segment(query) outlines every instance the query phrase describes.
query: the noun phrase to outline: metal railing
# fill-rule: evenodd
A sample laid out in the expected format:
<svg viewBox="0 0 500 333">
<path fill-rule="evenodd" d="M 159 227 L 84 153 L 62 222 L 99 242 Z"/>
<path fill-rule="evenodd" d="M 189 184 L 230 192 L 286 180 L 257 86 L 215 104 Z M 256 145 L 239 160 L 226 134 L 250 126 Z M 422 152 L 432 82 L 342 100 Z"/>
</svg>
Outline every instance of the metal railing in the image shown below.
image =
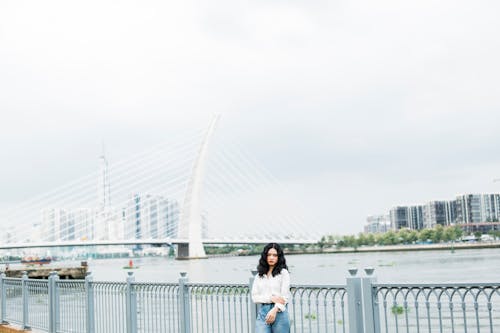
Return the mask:
<svg viewBox="0 0 500 333">
<path fill-rule="evenodd" d="M 0 277 L 0 288 L 1 322 L 15 324 L 25 329 L 33 328 L 45 332 L 105 333 L 109 332 L 146 333 L 199 333 L 203 332 L 232 333 L 253 333 L 257 307 L 251 301 L 250 292 L 254 276 L 245 284 L 209 284 L 189 283 L 186 273 L 182 273 L 178 283 L 148 283 L 136 282 L 131 271 L 123 282 L 94 282 L 90 274 L 83 280 L 60 280 L 53 271 L 47 280 L 28 279 L 25 273 L 22 278 L 6 278 L 3 273 Z M 358 276 L 357 270 L 351 270 L 345 285 L 292 285 L 291 290 L 292 297 L 288 305 L 292 333 L 332 333 L 467 332 L 500 332 L 500 284 L 378 284 L 373 274 L 373 269 L 365 269 L 365 274 Z"/>
<path fill-rule="evenodd" d="M 487 284 L 450 284 L 442 286 L 428 285 L 407 285 L 377 284 L 374 291 L 381 316 L 381 325 L 384 332 L 391 331 L 429 332 L 434 328 L 439 328 L 439 332 L 500 332 L 500 314 L 499 309 L 500 287 Z"/>
<path fill-rule="evenodd" d="M 292 286 L 291 290 L 292 298 L 288 307 L 291 319 L 291 329 L 295 332 L 323 332 L 346 333 L 347 326 L 345 302 L 346 298 L 346 286 Z"/>
</svg>

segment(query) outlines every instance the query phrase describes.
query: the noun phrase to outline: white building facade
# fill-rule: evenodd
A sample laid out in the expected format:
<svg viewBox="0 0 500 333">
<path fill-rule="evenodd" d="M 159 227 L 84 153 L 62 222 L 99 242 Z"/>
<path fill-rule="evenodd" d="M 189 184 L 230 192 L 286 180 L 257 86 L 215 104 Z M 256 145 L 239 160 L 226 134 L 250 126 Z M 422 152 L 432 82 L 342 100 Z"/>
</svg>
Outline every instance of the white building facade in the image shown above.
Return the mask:
<svg viewBox="0 0 500 333">
<path fill-rule="evenodd" d="M 124 223 L 124 233 L 125 239 L 151 239 L 176 238 L 178 233 L 179 221 L 179 206 L 176 200 L 167 199 L 162 196 L 149 194 L 143 195 L 135 194 L 130 197 L 125 206 L 122 216 Z"/>
</svg>

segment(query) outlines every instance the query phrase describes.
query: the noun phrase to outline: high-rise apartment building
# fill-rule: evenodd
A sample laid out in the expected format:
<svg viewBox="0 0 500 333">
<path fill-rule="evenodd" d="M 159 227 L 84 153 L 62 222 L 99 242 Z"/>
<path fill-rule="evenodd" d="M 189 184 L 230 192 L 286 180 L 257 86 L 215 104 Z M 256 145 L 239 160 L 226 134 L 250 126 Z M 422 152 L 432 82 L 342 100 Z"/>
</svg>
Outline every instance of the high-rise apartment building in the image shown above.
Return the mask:
<svg viewBox="0 0 500 333">
<path fill-rule="evenodd" d="M 436 225 L 440 225 L 445 226 L 450 224 L 450 221 L 447 221 L 447 213 L 446 215 L 447 201 L 430 201 L 423 206 L 424 228 L 432 228 L 436 226 Z"/>
<path fill-rule="evenodd" d="M 75 236 L 76 239 L 85 240 L 92 240 L 96 239 L 96 230 L 95 221 L 96 213 L 95 209 L 87 208 L 79 208 L 73 210 L 73 216 L 74 216 L 77 233 Z"/>
<path fill-rule="evenodd" d="M 97 209 L 94 219 L 94 226 L 95 234 L 93 239 L 100 240 L 119 240 L 124 239 L 124 230 L 123 221 L 118 211 L 114 209 L 109 208 L 105 210 Z"/>
<path fill-rule="evenodd" d="M 477 223 L 482 222 L 481 211 L 481 195 L 477 194 L 465 194 L 456 197 L 457 223 L 464 224 L 473 223 Z"/>
<path fill-rule="evenodd" d="M 423 228 L 424 222 L 424 207 L 420 205 L 415 205 L 417 206 L 409 206 L 408 209 L 408 228 L 412 229 L 413 230 L 419 230 Z"/>
<path fill-rule="evenodd" d="M 177 237 L 179 218 L 179 207 L 177 201 L 165 198 L 161 196 L 148 194 L 144 195 L 134 194 L 127 202 L 123 212 L 123 216 L 125 235 L 125 239 L 150 239 L 173 238 Z"/>
<path fill-rule="evenodd" d="M 391 229 L 396 230 L 403 228 L 407 228 L 417 230 L 424 228 L 432 228 L 438 225 L 446 226 L 458 224 L 484 224 L 484 230 L 495 226 L 487 222 L 500 222 L 500 194 L 465 194 L 457 196 L 455 200 L 443 201 L 430 201 L 424 205 L 406 206 L 397 206 L 390 209 L 389 216 Z M 368 216 L 365 228 L 365 232 L 371 232 L 376 229 L 372 222 L 374 217 Z"/>
<path fill-rule="evenodd" d="M 367 217 L 367 220 L 364 228 L 364 232 L 367 233 L 384 233 L 390 230 L 390 226 L 391 224 L 389 215 L 373 215 Z"/>
<path fill-rule="evenodd" d="M 447 221 L 446 225 L 452 225 L 457 223 L 457 205 L 455 200 L 450 200 L 452 201 L 445 201 L 445 209 L 446 221 Z"/>
<path fill-rule="evenodd" d="M 500 194 L 485 194 L 482 196 L 481 209 L 483 216 L 483 222 L 498 222 L 500 219 Z"/>
<path fill-rule="evenodd" d="M 42 223 L 38 226 L 36 235 L 33 236 L 34 240 L 43 241 L 53 241 L 84 240 L 114 240 L 123 239 L 122 222 L 118 215 L 113 210 L 101 211 L 100 209 L 84 208 L 66 209 L 68 208 L 48 208 L 42 210 Z"/>
<path fill-rule="evenodd" d="M 398 230 L 402 228 L 407 228 L 408 226 L 408 207 L 406 206 L 399 206 L 391 208 L 390 212 L 390 216 L 391 228 L 394 230 Z"/>
<path fill-rule="evenodd" d="M 60 241 L 75 240 L 75 222 L 71 212 L 66 209 L 62 208 L 50 208 L 42 210 L 41 240 L 46 241 Z"/>
<path fill-rule="evenodd" d="M 499 221 L 500 215 L 500 194 L 464 194 L 456 197 L 456 219 L 457 223 L 468 224 L 486 222 L 494 222 Z"/>
</svg>

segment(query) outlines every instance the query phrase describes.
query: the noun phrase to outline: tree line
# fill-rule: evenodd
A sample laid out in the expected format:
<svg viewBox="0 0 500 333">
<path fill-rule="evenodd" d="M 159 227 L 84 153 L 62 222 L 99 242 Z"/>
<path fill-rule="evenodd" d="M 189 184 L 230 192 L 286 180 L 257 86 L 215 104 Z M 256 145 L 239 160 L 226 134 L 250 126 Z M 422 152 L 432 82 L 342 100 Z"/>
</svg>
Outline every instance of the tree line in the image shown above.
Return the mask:
<svg viewBox="0 0 500 333">
<path fill-rule="evenodd" d="M 350 235 L 340 236 L 330 235 L 322 237 L 319 243 L 320 248 L 331 247 L 335 247 L 339 248 L 344 247 L 354 247 L 354 248 L 365 245 L 367 246 L 382 245 L 414 244 L 421 243 L 435 243 L 455 241 L 459 240 L 463 235 L 463 231 L 461 227 L 457 226 L 452 226 L 444 227 L 440 225 L 435 226 L 437 227 L 419 230 L 401 229 L 397 231 L 390 230 L 385 233 L 361 233 L 357 236 Z"/>
<path fill-rule="evenodd" d="M 436 243 L 456 241 L 460 241 L 464 234 L 463 229 L 458 225 L 445 227 L 438 225 L 433 228 L 428 228 L 419 230 L 401 229 L 397 231 L 391 230 L 384 233 L 361 233 L 357 236 L 350 235 L 338 236 L 333 235 L 323 236 L 318 244 L 321 249 L 331 247 L 335 247 L 339 248 L 346 247 L 352 247 L 382 245 L 418 244 L 421 243 Z M 500 238 L 500 230 L 492 230 L 487 233 L 496 239 Z M 481 232 L 473 232 L 474 238 L 480 238 L 482 234 Z"/>
<path fill-rule="evenodd" d="M 287 251 L 320 251 L 324 249 L 333 247 L 340 248 L 347 247 L 356 248 L 361 246 L 414 244 L 425 243 L 436 243 L 458 241 L 464 236 L 464 230 L 458 225 L 444 227 L 438 224 L 437 227 L 418 230 L 402 229 L 395 231 L 391 230 L 384 233 L 360 233 L 356 236 L 352 235 L 345 235 L 341 236 L 333 235 L 329 235 L 323 236 L 319 242 L 315 244 L 303 244 L 299 245 L 282 243 L 282 247 Z M 206 253 L 210 255 L 225 254 L 252 255 L 260 254 L 264 245 L 229 245 L 209 246 L 205 246 Z M 500 238 L 500 231 L 493 230 L 488 233 L 496 239 Z M 479 239 L 483 233 L 475 231 L 474 236 Z"/>
</svg>

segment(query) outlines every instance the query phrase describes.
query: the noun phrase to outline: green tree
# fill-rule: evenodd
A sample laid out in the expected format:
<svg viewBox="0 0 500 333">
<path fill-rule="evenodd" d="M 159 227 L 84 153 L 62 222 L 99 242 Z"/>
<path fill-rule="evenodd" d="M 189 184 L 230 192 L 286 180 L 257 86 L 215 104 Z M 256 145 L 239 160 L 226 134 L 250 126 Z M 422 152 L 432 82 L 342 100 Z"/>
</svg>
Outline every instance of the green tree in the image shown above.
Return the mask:
<svg viewBox="0 0 500 333">
<path fill-rule="evenodd" d="M 436 225 L 433 231 L 434 231 L 431 239 L 434 243 L 438 243 L 442 241 L 443 237 L 444 230 L 443 226 L 438 224 L 439 225 Z"/>
<path fill-rule="evenodd" d="M 343 238 L 345 245 L 345 246 L 350 247 L 357 247 L 356 238 L 354 236 L 350 235 L 346 236 L 343 237 Z"/>
<path fill-rule="evenodd" d="M 415 230 L 411 230 L 408 236 L 408 242 L 412 244 L 413 243 L 415 243 L 418 239 L 418 232 Z"/>
<path fill-rule="evenodd" d="M 367 236 L 363 233 L 359 233 L 358 236 L 357 241 L 356 239 L 356 244 L 358 247 L 364 245 L 366 245 L 367 240 L 366 239 Z"/>
<path fill-rule="evenodd" d="M 453 239 L 457 240 L 460 239 L 463 235 L 463 230 L 460 226 L 456 225 L 451 228 L 453 229 L 455 236 L 454 236 L 455 238 Z"/>
<path fill-rule="evenodd" d="M 434 237 L 433 236 L 434 233 L 432 229 L 423 229 L 419 231 L 418 239 L 425 242 L 425 241 L 430 240 Z"/>
<path fill-rule="evenodd" d="M 366 245 L 367 245 L 371 246 L 375 244 L 375 238 L 374 234 L 370 233 L 366 236 Z"/>
<path fill-rule="evenodd" d="M 375 244 L 379 245 L 383 245 L 383 242 L 384 234 L 382 233 L 378 234 L 377 234 L 374 236 L 375 240 Z"/>
<path fill-rule="evenodd" d="M 319 248 L 322 250 L 327 244 L 327 237 L 325 236 L 323 236 L 318 243 Z"/>
<path fill-rule="evenodd" d="M 385 245 L 392 245 L 396 244 L 397 240 L 397 237 L 395 232 L 391 230 L 382 235 L 382 244 Z"/>
<path fill-rule="evenodd" d="M 443 241 L 448 242 L 454 240 L 455 240 L 455 235 L 454 231 L 452 227 L 446 227 L 443 232 L 442 239 Z"/>
<path fill-rule="evenodd" d="M 409 242 L 410 230 L 408 229 L 400 229 L 397 234 L 398 242 L 399 243 L 407 244 Z"/>
<path fill-rule="evenodd" d="M 500 231 L 498 230 L 490 230 L 489 233 L 492 237 L 496 238 L 500 238 Z"/>
</svg>

